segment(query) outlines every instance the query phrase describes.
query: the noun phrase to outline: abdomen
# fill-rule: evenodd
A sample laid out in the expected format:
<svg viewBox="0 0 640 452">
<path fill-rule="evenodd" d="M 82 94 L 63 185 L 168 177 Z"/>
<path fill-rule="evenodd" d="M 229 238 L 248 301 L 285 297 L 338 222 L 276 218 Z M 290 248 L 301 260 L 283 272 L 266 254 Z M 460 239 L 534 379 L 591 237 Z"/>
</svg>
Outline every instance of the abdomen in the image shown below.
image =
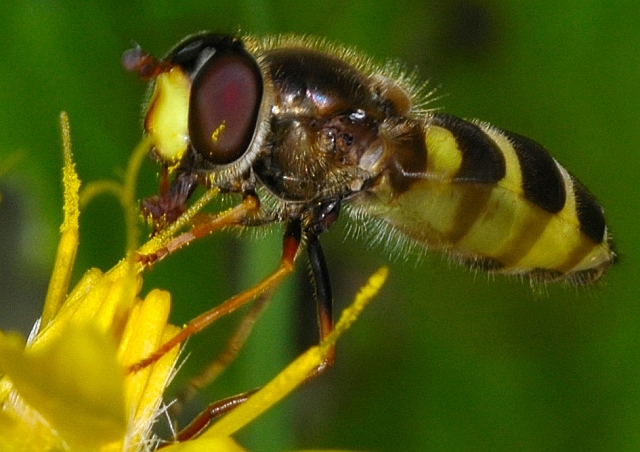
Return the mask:
<svg viewBox="0 0 640 452">
<path fill-rule="evenodd" d="M 445 252 L 473 265 L 494 272 L 529 276 L 536 280 L 565 280 L 578 284 L 584 284 L 599 278 L 615 258 L 602 208 L 596 199 L 537 143 L 527 138 L 501 130 L 485 124 L 469 122 L 449 115 L 436 114 L 418 128 L 422 140 L 393 150 L 389 171 L 357 206 L 363 211 L 381 220 L 420 244 Z"/>
</svg>

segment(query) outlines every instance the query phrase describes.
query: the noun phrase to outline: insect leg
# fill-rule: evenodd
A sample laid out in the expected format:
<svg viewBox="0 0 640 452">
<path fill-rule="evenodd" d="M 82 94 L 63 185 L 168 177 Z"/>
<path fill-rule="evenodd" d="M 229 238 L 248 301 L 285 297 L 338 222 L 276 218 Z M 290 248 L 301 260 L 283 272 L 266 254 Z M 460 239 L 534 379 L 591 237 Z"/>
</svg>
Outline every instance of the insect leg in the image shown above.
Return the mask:
<svg viewBox="0 0 640 452">
<path fill-rule="evenodd" d="M 317 233 L 307 232 L 307 251 L 311 268 L 313 281 L 315 288 L 315 297 L 316 301 L 320 340 L 321 341 L 330 334 L 333 329 L 333 317 L 332 312 L 333 300 L 328 269 L 323 251 Z M 334 362 L 335 350 L 332 346 L 327 357 L 309 378 L 310 379 L 319 375 L 329 368 Z"/>
<path fill-rule="evenodd" d="M 177 396 L 177 400 L 170 406 L 170 413 L 174 419 L 181 411 L 184 404 L 191 400 L 196 393 L 213 382 L 230 364 L 237 356 L 250 334 L 257 319 L 267 307 L 273 294 L 273 290 L 269 290 L 257 298 L 252 305 L 249 311 L 244 317 L 228 341 L 224 349 L 201 373 L 190 379 Z"/>
<path fill-rule="evenodd" d="M 161 248 L 150 254 L 142 254 L 138 256 L 138 261 L 147 266 L 151 265 L 163 259 L 168 255 L 187 245 L 194 240 L 204 237 L 215 231 L 228 226 L 241 225 L 250 216 L 254 214 L 259 210 L 260 202 L 255 194 L 250 193 L 244 196 L 242 203 L 223 213 L 212 215 L 200 215 L 196 224 L 188 231 L 172 239 Z"/>
<path fill-rule="evenodd" d="M 225 414 L 243 403 L 252 395 L 261 388 L 257 388 L 250 391 L 214 402 L 208 405 L 206 409 L 201 412 L 184 428 L 177 432 L 173 439 L 172 443 L 167 443 L 168 446 L 174 442 L 180 443 L 196 437 L 206 429 L 214 419 Z"/>
<path fill-rule="evenodd" d="M 202 330 L 219 318 L 232 312 L 246 303 L 275 288 L 294 268 L 294 263 L 301 240 L 301 223 L 299 219 L 292 219 L 287 224 L 283 242 L 283 252 L 278 268 L 271 274 L 254 286 L 228 299 L 223 303 L 204 313 L 187 323 L 181 331 L 147 358 L 132 365 L 128 368 L 128 372 L 136 372 L 156 362 L 169 351 L 192 335 Z M 180 243 L 180 247 L 198 237 L 197 233 L 193 238 L 187 237 L 188 241 Z"/>
<path fill-rule="evenodd" d="M 315 209 L 312 225 L 304 231 L 307 239 L 307 250 L 311 267 L 313 280 L 315 287 L 315 297 L 317 306 L 320 340 L 328 336 L 333 329 L 333 323 L 332 308 L 333 300 L 328 269 L 325 257 L 319 239 L 319 235 L 330 227 L 337 219 L 340 206 L 339 202 L 322 203 Z M 248 399 L 258 388 L 211 404 L 202 412 L 186 427 L 176 434 L 175 440 L 179 442 L 197 436 L 216 418 L 228 412 Z M 291 266 L 300 242 L 301 232 L 300 219 L 291 219 L 288 224 L 284 240 L 283 257 L 280 264 L 285 261 L 285 256 L 291 255 Z M 320 375 L 334 363 L 335 350 L 332 346 L 327 357 L 317 369 L 308 376 L 307 381 Z M 270 286 L 275 289 L 275 284 Z"/>
</svg>

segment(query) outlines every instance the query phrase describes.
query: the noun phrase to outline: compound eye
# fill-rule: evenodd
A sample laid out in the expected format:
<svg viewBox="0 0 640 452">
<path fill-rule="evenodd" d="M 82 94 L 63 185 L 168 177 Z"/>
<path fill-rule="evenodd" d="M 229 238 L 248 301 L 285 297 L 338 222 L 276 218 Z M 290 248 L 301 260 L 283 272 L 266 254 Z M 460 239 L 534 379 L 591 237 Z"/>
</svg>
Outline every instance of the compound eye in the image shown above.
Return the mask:
<svg viewBox="0 0 640 452">
<path fill-rule="evenodd" d="M 262 80 L 258 66 L 249 55 L 242 53 L 223 53 L 218 55 L 213 55 L 197 73 L 194 79 L 191 92 L 189 111 L 189 133 L 191 142 L 195 150 L 208 161 L 217 165 L 229 164 L 237 160 L 245 154 L 252 140 L 256 127 L 263 90 Z"/>
</svg>

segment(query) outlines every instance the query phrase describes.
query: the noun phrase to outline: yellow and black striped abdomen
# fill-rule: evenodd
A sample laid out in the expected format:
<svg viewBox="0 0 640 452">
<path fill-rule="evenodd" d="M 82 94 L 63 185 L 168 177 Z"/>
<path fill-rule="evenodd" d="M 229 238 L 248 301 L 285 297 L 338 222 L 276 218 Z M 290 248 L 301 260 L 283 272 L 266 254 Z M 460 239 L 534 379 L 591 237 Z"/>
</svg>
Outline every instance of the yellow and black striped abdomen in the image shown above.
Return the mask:
<svg viewBox="0 0 640 452">
<path fill-rule="evenodd" d="M 361 207 L 366 212 L 393 226 L 415 241 L 450 254 L 475 266 L 494 272 L 529 276 L 536 280 L 566 280 L 579 284 L 590 282 L 600 277 L 615 258 L 604 219 L 602 207 L 593 196 L 537 143 L 527 138 L 480 123 L 470 122 L 445 114 L 435 114 L 419 127 L 415 140 L 408 139 L 390 153 L 392 162 L 387 173 Z"/>
</svg>

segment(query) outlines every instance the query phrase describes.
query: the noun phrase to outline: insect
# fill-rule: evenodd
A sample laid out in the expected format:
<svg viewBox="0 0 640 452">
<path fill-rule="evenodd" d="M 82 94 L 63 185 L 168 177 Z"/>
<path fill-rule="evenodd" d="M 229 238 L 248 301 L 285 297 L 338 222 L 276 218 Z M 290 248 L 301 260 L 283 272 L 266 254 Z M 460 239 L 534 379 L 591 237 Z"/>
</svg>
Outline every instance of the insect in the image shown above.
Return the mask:
<svg viewBox="0 0 640 452">
<path fill-rule="evenodd" d="M 322 338 L 332 329 L 332 297 L 328 271 L 319 238 L 344 213 L 366 234 L 377 237 L 390 237 L 441 252 L 469 266 L 496 274 L 514 275 L 538 282 L 560 281 L 582 286 L 600 278 L 616 258 L 601 206 L 591 193 L 535 141 L 479 121 L 470 121 L 424 108 L 426 96 L 414 78 L 391 64 L 379 66 L 354 51 L 308 38 L 284 36 L 261 39 L 203 32 L 186 38 L 160 60 L 136 47 L 123 55 L 123 66 L 152 81 L 144 125 L 153 145 L 152 157 L 162 165 L 160 193 L 142 201 L 142 210 L 157 231 L 178 219 L 197 185 L 218 188 L 221 192 L 242 194 L 243 201 L 229 212 L 213 216 L 174 241 L 155 260 L 193 240 L 223 226 L 255 227 L 276 223 L 284 224 L 284 243 L 280 266 L 261 283 L 209 312 L 217 312 L 199 322 L 184 335 L 192 334 L 223 312 L 227 312 L 271 289 L 291 271 L 304 244 L 311 266 Z"/>
</svg>

